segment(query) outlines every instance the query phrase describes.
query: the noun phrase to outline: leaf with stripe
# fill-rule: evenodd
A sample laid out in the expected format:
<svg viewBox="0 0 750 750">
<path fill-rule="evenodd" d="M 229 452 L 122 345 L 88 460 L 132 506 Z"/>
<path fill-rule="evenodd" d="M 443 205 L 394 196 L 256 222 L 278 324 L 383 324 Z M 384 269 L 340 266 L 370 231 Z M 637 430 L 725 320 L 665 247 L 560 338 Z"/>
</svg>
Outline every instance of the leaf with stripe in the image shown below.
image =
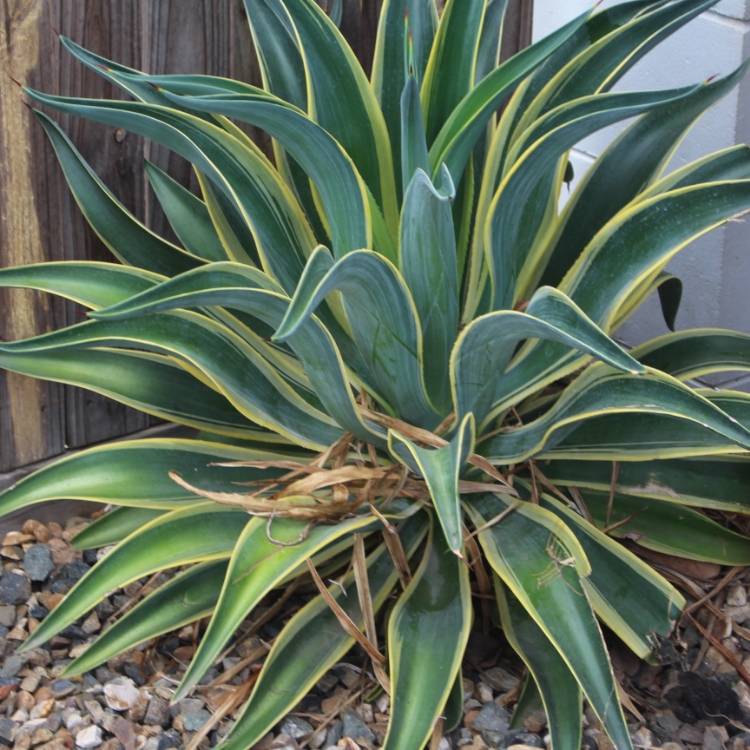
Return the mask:
<svg viewBox="0 0 750 750">
<path fill-rule="evenodd" d="M 169 479 L 169 472 L 175 472 L 202 488 L 218 490 L 236 488 L 233 481 L 251 481 L 275 476 L 275 472 L 255 469 L 228 469 L 215 464 L 230 461 L 249 461 L 284 457 L 265 448 L 261 450 L 208 441 L 179 438 L 144 438 L 113 443 L 86 449 L 50 463 L 20 481 L 0 494 L 0 515 L 41 503 L 61 499 L 74 499 L 106 504 L 168 511 L 195 502 L 195 497 Z"/>
<path fill-rule="evenodd" d="M 152 573 L 197 562 L 225 559 L 229 557 L 248 518 L 246 511 L 220 507 L 214 503 L 199 503 L 180 510 L 175 510 L 152 521 L 125 539 L 83 576 L 61 602 L 26 640 L 21 648 L 25 651 L 34 648 L 47 641 L 92 608 L 103 598 L 113 591 Z"/>
<path fill-rule="evenodd" d="M 209 261 L 227 260 L 228 256 L 212 223 L 209 211 L 203 201 L 151 162 L 145 161 L 145 169 L 149 182 L 170 225 L 184 247 L 194 254 Z"/>
<path fill-rule="evenodd" d="M 89 671 L 117 655 L 153 638 L 177 629 L 209 615 L 216 603 L 227 566 L 225 561 L 194 565 L 159 587 L 99 635 L 86 651 L 71 662 L 64 671 L 65 676 L 77 676 Z"/>
<path fill-rule="evenodd" d="M 500 311 L 475 318 L 462 332 L 451 355 L 451 369 L 456 413 L 461 416 L 472 412 L 482 427 L 497 396 L 496 390 L 497 374 L 506 368 L 520 342 L 530 337 L 555 341 L 588 353 L 620 369 L 633 373 L 642 373 L 644 368 L 600 329 L 567 297 L 553 288 L 543 286 L 534 296 L 525 313 L 510 311 Z"/>
<path fill-rule="evenodd" d="M 422 328 L 425 368 L 425 381 L 432 400 L 441 411 L 450 407 L 449 357 L 458 332 L 459 302 L 458 273 L 456 265 L 456 247 L 451 204 L 455 196 L 455 189 L 449 172 L 444 167 L 437 184 L 433 184 L 428 175 L 420 169 L 416 172 L 407 189 L 401 214 L 399 264 L 404 281 L 412 294 Z"/>
<path fill-rule="evenodd" d="M 460 474 L 469 456 L 473 451 L 475 435 L 475 425 L 473 415 L 469 413 L 463 420 L 449 443 L 440 448 L 423 448 L 394 430 L 389 431 L 389 447 L 392 454 L 409 468 L 415 467 L 425 480 L 438 519 L 446 542 L 450 550 L 455 554 L 462 558 L 463 540 L 463 525 L 460 505 L 459 484 Z"/>
<path fill-rule="evenodd" d="M 354 341 L 369 373 L 375 378 L 375 386 L 391 406 L 395 407 L 404 419 L 419 426 L 434 426 L 439 420 L 426 392 L 423 371 L 422 337 L 417 312 L 410 292 L 399 272 L 390 262 L 373 252 L 365 250 L 352 252 L 334 263 L 324 248 L 318 248 L 307 263 L 310 268 L 323 269 L 326 263 L 331 267 L 323 276 L 318 270 L 302 278 L 285 317 L 275 335 L 276 340 L 283 341 L 293 334 L 310 317 L 321 302 L 333 292 L 342 290 Z"/>
<path fill-rule="evenodd" d="M 111 510 L 94 520 L 73 538 L 71 543 L 74 548 L 80 550 L 95 549 L 111 545 L 121 541 L 139 528 L 162 515 L 165 511 L 157 509 L 124 507 Z"/>
<path fill-rule="evenodd" d="M 743 566 L 750 564 L 750 538 L 729 529 L 695 510 L 672 503 L 667 503 L 656 500 L 615 494 L 610 503 L 610 493 L 601 493 L 583 489 L 582 497 L 595 523 L 614 536 L 634 540 L 641 546 L 655 551 L 694 560 L 718 563 L 722 565 Z"/>
<path fill-rule="evenodd" d="M 730 456 L 674 460 L 628 461 L 619 463 L 615 471 L 609 461 L 552 460 L 539 463 L 540 467 L 546 477 L 558 486 L 570 486 L 608 492 L 614 483 L 615 490 L 620 494 L 633 496 L 697 507 L 746 514 L 750 514 L 750 502 L 747 498 L 746 489 L 750 480 L 750 462 L 746 456 Z"/>
<path fill-rule="evenodd" d="M 565 524 L 549 512 L 529 503 L 522 503 L 500 521 L 479 533 L 479 541 L 492 568 L 553 645 L 573 675 L 616 747 L 626 749 L 632 748 L 630 736 L 618 701 L 616 684 L 601 632 L 581 581 L 590 571 L 584 552 Z M 474 498 L 466 507 L 477 528 L 481 528 L 509 507 L 498 497 L 487 495 Z"/>
<path fill-rule="evenodd" d="M 533 422 L 500 433 L 480 444 L 479 450 L 493 462 L 505 464 L 527 459 L 552 447 L 581 421 L 605 414 L 622 413 L 644 413 L 650 415 L 663 415 L 694 423 L 720 436 L 738 448 L 750 448 L 750 432 L 735 419 L 709 400 L 670 376 L 650 369 L 637 378 L 615 374 L 605 365 L 596 364 L 589 368 L 564 391 L 550 410 Z"/>
<path fill-rule="evenodd" d="M 235 546 L 216 608 L 197 650 L 176 691 L 174 701 L 184 697 L 203 676 L 242 622 L 268 592 L 317 553 L 341 540 L 350 545 L 355 533 L 370 530 L 377 519 L 368 514 L 359 514 L 331 525 L 316 525 L 310 528 L 305 522 L 289 518 L 276 519 L 272 527 L 273 538 L 269 538 L 266 518 L 255 518 L 247 524 Z"/>
<path fill-rule="evenodd" d="M 443 536 L 438 533 L 433 522 L 422 561 L 410 583 L 394 607 L 388 626 L 388 649 L 392 691 L 391 710 L 388 729 L 383 745 L 384 750 L 423 747 L 432 732 L 435 722 L 443 711 L 460 668 L 472 621 L 471 594 L 467 565 L 446 547 Z"/>
<path fill-rule="evenodd" d="M 494 583 L 503 632 L 511 646 L 527 666 L 539 693 L 547 719 L 552 750 L 580 750 L 582 737 L 582 691 L 568 667 L 548 638 L 518 601 L 495 576 Z"/>
<path fill-rule="evenodd" d="M 318 595 L 302 608 L 287 624 L 275 640 L 249 699 L 228 736 L 220 746 L 220 750 L 244 750 L 260 740 L 278 720 L 280 716 L 292 709 L 319 679 L 347 653 L 355 643 L 354 638 L 345 631 L 325 600 Z M 397 573 L 385 546 L 380 545 L 367 557 L 367 572 L 375 614 L 382 608 L 397 582 Z M 350 573 L 341 585 L 334 583 L 329 588 L 329 592 L 352 620 L 360 629 L 365 628 L 353 575 Z M 408 558 L 412 555 L 423 538 L 426 530 L 424 514 L 420 514 L 406 521 L 397 529 L 400 539 Z"/>
<path fill-rule="evenodd" d="M 165 146 L 189 161 L 206 175 L 239 212 L 253 236 L 264 267 L 288 290 L 292 289 L 301 271 L 304 257 L 315 244 L 311 229 L 294 196 L 273 167 L 257 147 L 250 147 L 221 128 L 186 112 L 148 103 L 57 97 L 26 89 L 30 97 L 57 110 L 85 117 L 100 123 L 125 128 Z"/>
</svg>

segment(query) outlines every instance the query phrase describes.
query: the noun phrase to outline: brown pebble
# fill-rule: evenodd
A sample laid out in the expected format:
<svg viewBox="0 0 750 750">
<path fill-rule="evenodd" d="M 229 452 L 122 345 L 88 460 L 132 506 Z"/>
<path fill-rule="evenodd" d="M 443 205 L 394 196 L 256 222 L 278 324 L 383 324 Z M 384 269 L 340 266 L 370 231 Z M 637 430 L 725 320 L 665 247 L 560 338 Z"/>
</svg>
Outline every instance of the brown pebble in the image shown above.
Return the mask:
<svg viewBox="0 0 750 750">
<path fill-rule="evenodd" d="M 22 531 L 26 534 L 32 535 L 36 541 L 43 543 L 47 542 L 50 537 L 50 533 L 47 527 L 42 523 L 33 519 L 29 519 L 22 525 Z"/>
<path fill-rule="evenodd" d="M 30 713 L 30 719 L 44 718 L 48 717 L 54 708 L 55 702 L 54 698 L 50 698 L 42 701 L 38 701 L 36 705 L 32 709 Z"/>
<path fill-rule="evenodd" d="M 32 541 L 33 537 L 20 531 L 11 531 L 5 534 L 2 545 L 4 547 L 21 545 L 28 542 Z"/>
<path fill-rule="evenodd" d="M 26 691 L 19 691 L 16 697 L 16 708 L 21 710 L 30 711 L 35 705 L 35 701 L 34 696 L 30 693 Z"/>
<path fill-rule="evenodd" d="M 18 561 L 23 558 L 23 553 L 21 548 L 17 546 L 4 546 L 0 548 L 0 556 L 11 560 Z"/>
</svg>

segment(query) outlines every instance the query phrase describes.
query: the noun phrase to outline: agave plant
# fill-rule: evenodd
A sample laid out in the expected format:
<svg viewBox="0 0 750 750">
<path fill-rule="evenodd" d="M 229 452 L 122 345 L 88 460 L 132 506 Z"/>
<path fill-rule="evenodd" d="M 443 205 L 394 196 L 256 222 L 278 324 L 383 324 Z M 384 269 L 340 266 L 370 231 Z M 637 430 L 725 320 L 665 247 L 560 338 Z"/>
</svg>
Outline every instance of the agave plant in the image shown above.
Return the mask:
<svg viewBox="0 0 750 750">
<path fill-rule="evenodd" d="M 637 555 L 640 550 L 733 565 L 750 563 L 750 543 L 719 515 L 748 513 L 750 395 L 700 387 L 698 375 L 750 368 L 750 335 L 713 329 L 672 332 L 627 352 L 611 335 L 649 295 L 658 291 L 668 323 L 674 323 L 681 286 L 664 268 L 692 240 L 750 208 L 750 149 L 732 147 L 671 172 L 665 169 L 679 141 L 700 115 L 738 82 L 745 69 L 685 89 L 621 92 L 612 87 L 652 47 L 714 4 L 717 0 L 635 0 L 583 16 L 499 64 L 505 0 L 449 0 L 439 14 L 434 0 L 384 0 L 369 80 L 332 19 L 311 0 L 245 0 L 265 86 L 201 75 L 149 75 L 116 64 L 63 39 L 71 54 L 132 96 L 132 101 L 68 98 L 26 90 L 33 102 L 149 137 L 193 163 L 201 195 L 188 191 L 151 163 L 145 171 L 180 244 L 144 227 L 104 186 L 52 119 L 37 111 L 80 208 L 119 263 L 61 262 L 3 269 L 0 284 L 59 294 L 89 308 L 89 320 L 57 331 L 0 346 L 0 365 L 15 372 L 87 388 L 188 429 L 176 436 L 136 439 L 92 448 L 47 465 L 0 496 L 2 513 L 64 497 L 103 503 L 111 508 L 75 539 L 80 549 L 114 545 L 24 643 L 30 649 L 62 631 L 114 589 L 161 570 L 175 573 L 67 666 L 76 675 L 143 641 L 198 620 L 207 620 L 200 644 L 174 696 L 179 700 L 197 684 L 259 604 L 305 593 L 309 601 L 284 625 L 222 750 L 250 749 L 355 644 L 361 645 L 391 703 L 387 750 L 416 750 L 462 715 L 461 665 L 476 602 L 482 617 L 497 621 L 529 672 L 518 712 L 541 697 L 554 750 L 579 748 L 584 698 L 618 749 L 632 747 L 600 622 L 639 657 L 652 658 L 685 604 L 679 591 Z M 594 131 L 629 120 L 562 206 L 570 148 Z M 247 123 L 271 135 L 273 155 L 265 155 L 245 133 Z"/>
</svg>

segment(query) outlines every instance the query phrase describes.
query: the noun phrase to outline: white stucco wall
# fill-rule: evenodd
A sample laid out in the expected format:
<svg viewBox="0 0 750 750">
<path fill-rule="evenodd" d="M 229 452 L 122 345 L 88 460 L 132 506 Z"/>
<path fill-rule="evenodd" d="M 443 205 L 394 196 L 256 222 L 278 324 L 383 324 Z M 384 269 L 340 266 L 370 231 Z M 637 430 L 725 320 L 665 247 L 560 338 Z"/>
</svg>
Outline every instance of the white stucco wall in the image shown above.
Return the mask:
<svg viewBox="0 0 750 750">
<path fill-rule="evenodd" d="M 677 322 L 678 329 L 700 326 L 726 326 L 750 332 L 750 219 L 715 231 L 682 252 L 669 268 L 684 282 L 683 302 Z M 696 83 L 712 75 L 729 73 L 750 55 L 750 0 L 723 0 L 712 11 L 704 13 L 653 50 L 617 84 L 620 89 L 660 89 Z M 687 136 L 674 159 L 677 166 L 711 152 L 737 143 L 750 143 L 750 74 L 741 85 L 706 114 Z M 591 6 L 591 0 L 534 0 L 534 37 L 538 39 Z M 631 344 L 666 331 L 656 301 L 651 299 L 620 331 L 620 337 Z M 580 143 L 572 158 L 577 178 L 611 139 L 617 129 L 606 129 Z M 750 385 L 750 377 L 739 378 L 728 376 L 712 380 L 747 389 Z M 617 0 L 605 0 L 603 7 L 615 5 Z"/>
</svg>

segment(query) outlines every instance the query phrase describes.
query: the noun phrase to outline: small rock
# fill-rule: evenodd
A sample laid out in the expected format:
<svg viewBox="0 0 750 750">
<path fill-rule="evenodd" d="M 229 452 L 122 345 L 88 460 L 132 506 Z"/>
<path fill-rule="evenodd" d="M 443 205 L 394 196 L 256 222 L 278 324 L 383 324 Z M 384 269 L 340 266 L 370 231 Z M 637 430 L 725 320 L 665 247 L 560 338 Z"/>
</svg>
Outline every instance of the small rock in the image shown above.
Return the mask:
<svg viewBox="0 0 750 750">
<path fill-rule="evenodd" d="M 101 629 L 101 624 L 96 612 L 92 612 L 83 622 L 81 625 L 83 632 L 89 635 L 93 634 L 97 632 Z"/>
<path fill-rule="evenodd" d="M 203 701 L 196 699 L 184 699 L 179 705 L 180 715 L 184 729 L 188 732 L 193 732 L 199 730 L 210 718 L 209 712 L 205 710 Z"/>
<path fill-rule="evenodd" d="M 180 748 L 183 744 L 182 739 L 178 732 L 172 729 L 169 729 L 163 733 L 159 739 L 157 750 L 170 750 L 173 748 Z"/>
<path fill-rule="evenodd" d="M 726 605 L 732 607 L 741 607 L 747 604 L 748 602 L 747 592 L 744 586 L 740 585 L 734 585 L 729 588 L 726 601 Z"/>
<path fill-rule="evenodd" d="M 108 731 L 110 731 L 126 750 L 135 750 L 136 742 L 135 730 L 133 724 L 129 721 L 120 716 L 116 716 L 108 727 Z"/>
<path fill-rule="evenodd" d="M 49 698 L 37 702 L 37 703 L 31 711 L 30 716 L 31 719 L 45 718 L 49 716 L 53 709 L 55 704 L 54 698 Z"/>
<path fill-rule="evenodd" d="M 12 571 L 4 572 L 0 577 L 0 604 L 8 605 L 25 603 L 31 595 L 31 587 L 28 578 L 20 572 Z"/>
<path fill-rule="evenodd" d="M 293 716 L 288 716 L 282 723 L 280 727 L 281 732 L 295 739 L 299 739 L 313 733 L 313 728 L 306 720 Z"/>
<path fill-rule="evenodd" d="M 327 746 L 335 746 L 343 736 L 343 724 L 341 720 L 335 720 L 328 729 L 326 740 Z"/>
<path fill-rule="evenodd" d="M 27 549 L 24 557 L 23 564 L 24 569 L 31 580 L 40 582 L 45 581 L 54 568 L 54 564 L 50 548 L 45 544 L 38 543 L 33 545 Z"/>
<path fill-rule="evenodd" d="M 523 731 L 513 731 L 504 738 L 502 747 L 508 750 L 515 747 L 522 746 L 526 748 L 544 748 L 546 743 L 536 734 Z"/>
<path fill-rule="evenodd" d="M 354 711 L 348 710 L 343 715 L 342 736 L 351 738 L 352 740 L 366 744 L 370 744 L 374 741 L 375 737 L 373 733 L 370 729 Z"/>
<path fill-rule="evenodd" d="M 728 732 L 724 727 L 714 726 L 710 726 L 706 728 L 703 738 L 702 750 L 724 750 L 727 746 L 729 739 Z"/>
<path fill-rule="evenodd" d="M 131 708 L 137 704 L 140 697 L 140 693 L 133 681 L 126 677 L 120 677 L 104 686 L 105 701 L 110 708 L 116 711 L 125 711 Z"/>
<path fill-rule="evenodd" d="M 518 682 L 518 678 L 506 670 L 499 666 L 495 666 L 482 673 L 483 679 L 495 690 L 499 692 L 507 692 L 517 686 Z"/>
<path fill-rule="evenodd" d="M 11 654 L 5 658 L 0 667 L 0 678 L 13 678 L 19 673 L 25 663 L 25 659 L 17 654 Z"/>
<path fill-rule="evenodd" d="M 157 696 L 154 696 L 149 700 L 144 719 L 145 724 L 150 725 L 155 725 L 165 727 L 169 725 L 170 719 L 170 713 L 168 701 Z"/>
<path fill-rule="evenodd" d="M 54 697 L 58 699 L 64 698 L 74 693 L 77 687 L 76 683 L 66 679 L 59 679 L 53 681 L 50 685 L 50 689 Z"/>
<path fill-rule="evenodd" d="M 509 727 L 510 717 L 507 711 L 496 703 L 491 702 L 484 705 L 476 717 L 473 724 L 474 729 L 480 732 L 484 740 L 488 745 L 498 747 L 508 731 Z"/>
<path fill-rule="evenodd" d="M 11 748 L 18 726 L 15 722 L 7 718 L 0 718 L 0 745 L 3 745 Z"/>
<path fill-rule="evenodd" d="M 92 725 L 79 731 L 76 737 L 76 747 L 81 748 L 93 748 L 101 746 L 103 740 L 102 731 L 98 726 Z"/>
<path fill-rule="evenodd" d="M 0 608 L 0 625 L 5 627 L 10 628 L 15 624 L 16 618 L 16 608 L 12 605 L 2 605 Z"/>
<path fill-rule="evenodd" d="M 643 748 L 647 749 L 653 747 L 653 733 L 646 727 L 641 727 L 632 734 L 633 745 L 637 748 Z"/>
</svg>

